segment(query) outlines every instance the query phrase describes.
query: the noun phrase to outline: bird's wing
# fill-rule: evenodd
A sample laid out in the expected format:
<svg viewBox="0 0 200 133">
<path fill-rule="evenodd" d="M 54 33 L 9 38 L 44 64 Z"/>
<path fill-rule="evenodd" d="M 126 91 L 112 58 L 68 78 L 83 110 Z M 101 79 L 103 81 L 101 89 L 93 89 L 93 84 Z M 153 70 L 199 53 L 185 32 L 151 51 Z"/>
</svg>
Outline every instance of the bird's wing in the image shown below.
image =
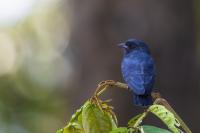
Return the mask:
<svg viewBox="0 0 200 133">
<path fill-rule="evenodd" d="M 123 70 L 125 70 L 124 75 L 125 80 L 128 84 L 134 91 L 135 93 L 139 94 L 143 94 L 147 93 L 151 91 L 154 83 L 155 75 L 155 67 L 154 62 L 151 56 L 151 55 L 144 53 L 140 53 L 136 55 L 138 56 L 134 56 L 131 58 L 129 58 L 125 60 L 124 67 L 127 67 Z"/>
</svg>

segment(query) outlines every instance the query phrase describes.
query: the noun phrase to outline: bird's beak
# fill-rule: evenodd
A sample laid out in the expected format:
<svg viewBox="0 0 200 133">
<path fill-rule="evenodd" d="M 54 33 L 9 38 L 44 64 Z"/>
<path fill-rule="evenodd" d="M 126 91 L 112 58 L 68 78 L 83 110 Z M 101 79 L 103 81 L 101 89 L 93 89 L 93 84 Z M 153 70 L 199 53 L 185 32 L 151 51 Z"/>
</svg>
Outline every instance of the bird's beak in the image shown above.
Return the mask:
<svg viewBox="0 0 200 133">
<path fill-rule="evenodd" d="M 126 43 L 121 43 L 117 45 L 119 46 L 118 47 L 126 49 L 128 47 L 124 44 Z"/>
</svg>

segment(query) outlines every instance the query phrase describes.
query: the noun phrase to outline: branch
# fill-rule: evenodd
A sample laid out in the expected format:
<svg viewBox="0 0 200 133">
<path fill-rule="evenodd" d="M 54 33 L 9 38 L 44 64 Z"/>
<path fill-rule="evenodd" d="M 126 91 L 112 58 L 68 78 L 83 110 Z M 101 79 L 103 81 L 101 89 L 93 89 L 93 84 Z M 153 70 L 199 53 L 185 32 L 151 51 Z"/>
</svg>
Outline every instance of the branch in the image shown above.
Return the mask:
<svg viewBox="0 0 200 133">
<path fill-rule="evenodd" d="M 152 96 L 154 100 L 154 104 L 159 104 L 164 106 L 170 111 L 173 113 L 180 123 L 182 127 L 185 131 L 187 133 L 192 133 L 191 131 L 188 127 L 180 117 L 174 110 L 167 101 L 163 98 L 161 96 L 159 92 L 152 92 L 151 95 Z M 113 87 L 117 87 L 122 89 L 129 90 L 128 85 L 120 82 L 117 82 L 113 80 L 107 80 L 100 82 L 97 87 L 93 96 L 96 98 L 102 94 L 103 92 L 109 88 Z"/>
</svg>

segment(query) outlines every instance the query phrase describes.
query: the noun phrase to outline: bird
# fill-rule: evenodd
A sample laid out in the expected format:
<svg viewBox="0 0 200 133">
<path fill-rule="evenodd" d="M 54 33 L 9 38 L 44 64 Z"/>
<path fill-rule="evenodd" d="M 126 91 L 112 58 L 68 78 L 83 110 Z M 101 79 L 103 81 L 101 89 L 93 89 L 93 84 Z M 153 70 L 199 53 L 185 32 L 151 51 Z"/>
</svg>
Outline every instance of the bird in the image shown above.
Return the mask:
<svg viewBox="0 0 200 133">
<path fill-rule="evenodd" d="M 119 46 L 123 49 L 124 53 L 123 58 L 121 62 L 121 70 L 123 78 L 131 91 L 133 91 L 133 97 L 134 101 L 133 101 L 136 106 L 147 106 L 151 105 L 153 101 L 151 95 L 155 83 L 156 73 L 156 69 L 154 60 L 146 43 L 141 40 L 135 39 L 129 39 L 124 43 L 120 43 Z"/>
</svg>

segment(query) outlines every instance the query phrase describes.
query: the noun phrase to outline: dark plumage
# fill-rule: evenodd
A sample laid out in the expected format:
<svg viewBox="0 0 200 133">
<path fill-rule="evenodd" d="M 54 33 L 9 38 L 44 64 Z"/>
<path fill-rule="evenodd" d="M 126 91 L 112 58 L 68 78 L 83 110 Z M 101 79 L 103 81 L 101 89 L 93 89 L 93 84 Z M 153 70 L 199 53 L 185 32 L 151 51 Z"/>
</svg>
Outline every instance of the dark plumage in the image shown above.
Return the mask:
<svg viewBox="0 0 200 133">
<path fill-rule="evenodd" d="M 152 104 L 152 102 L 151 93 L 154 85 L 156 73 L 154 60 L 153 59 L 150 53 L 148 46 L 142 41 L 135 39 L 129 39 L 127 42 L 118 45 L 124 49 L 124 56 L 121 65 L 122 74 L 125 81 L 128 85 L 131 90 L 133 90 L 134 94 L 134 102 L 136 105 L 143 106 L 147 106 Z"/>
</svg>

